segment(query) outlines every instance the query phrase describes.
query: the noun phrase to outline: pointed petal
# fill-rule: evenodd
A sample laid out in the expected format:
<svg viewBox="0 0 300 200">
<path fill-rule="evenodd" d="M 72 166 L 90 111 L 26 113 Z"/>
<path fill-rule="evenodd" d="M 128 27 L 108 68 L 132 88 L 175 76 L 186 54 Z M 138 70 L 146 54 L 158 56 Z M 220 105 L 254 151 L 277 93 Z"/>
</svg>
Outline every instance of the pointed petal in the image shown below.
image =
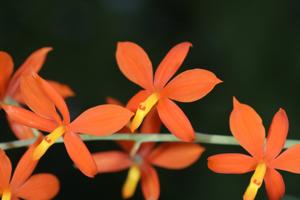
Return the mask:
<svg viewBox="0 0 300 200">
<path fill-rule="evenodd" d="M 43 137 L 39 137 L 35 142 L 35 143 L 30 146 L 28 150 L 27 150 L 19 161 L 17 166 L 15 170 L 11 181 L 11 185 L 13 188 L 17 188 L 23 184 L 33 172 L 38 162 L 38 160 L 33 160 L 32 158 L 33 152 L 38 144 L 41 142 L 42 138 Z"/>
<path fill-rule="evenodd" d="M 57 108 L 62 116 L 63 116 L 63 120 L 65 124 L 71 123 L 70 122 L 70 116 L 68 108 L 63 98 L 59 93 L 59 92 L 54 89 L 47 81 L 41 78 L 38 74 L 34 74 L 34 78 L 36 79 L 37 83 L 39 83 L 43 91 L 47 96 L 54 104 Z"/>
<path fill-rule="evenodd" d="M 280 173 L 276 170 L 271 168 L 268 168 L 265 175 L 264 180 L 268 197 L 268 199 L 273 200 L 278 200 L 282 199 L 285 193 L 285 184 L 283 178 Z"/>
<path fill-rule="evenodd" d="M 155 169 L 149 165 L 145 163 L 141 168 L 142 177 L 141 178 L 141 185 L 143 194 L 145 199 L 148 200 L 158 200 L 160 195 L 160 186 L 159 179 L 157 173 Z"/>
<path fill-rule="evenodd" d="M 151 61 L 146 53 L 141 47 L 134 43 L 130 42 L 119 42 L 117 46 L 116 57 L 119 68 L 124 75 L 130 80 L 135 83 L 139 85 L 145 89 L 149 89 L 153 88 L 153 74 Z"/>
<path fill-rule="evenodd" d="M 26 60 L 18 69 L 12 78 L 10 82 L 8 90 L 9 90 L 9 96 L 14 96 L 14 95 L 19 88 L 20 80 L 20 79 L 22 76 L 30 74 L 31 72 L 35 72 L 37 73 L 41 68 L 47 56 L 48 52 L 49 52 L 53 49 L 50 47 L 46 47 L 39 49 L 32 53 Z"/>
<path fill-rule="evenodd" d="M 124 104 L 118 100 L 112 97 L 107 97 L 106 99 L 106 103 L 109 104 L 118 105 L 124 107 Z"/>
<path fill-rule="evenodd" d="M 94 135 L 110 135 L 116 132 L 125 126 L 129 121 L 133 114 L 133 113 L 126 109 L 120 106 L 106 104 L 108 105 L 102 105 L 94 107 L 89 109 L 84 112 L 72 122 L 70 126 L 73 131 L 76 132 Z"/>
<path fill-rule="evenodd" d="M 7 114 L 7 119 L 11 129 L 17 138 L 22 140 L 25 139 L 29 139 L 34 137 L 33 131 L 32 128 L 30 128 L 28 127 L 13 121 L 13 119 L 12 121 L 8 115 Z"/>
<path fill-rule="evenodd" d="M 276 159 L 271 162 L 271 166 L 274 168 L 282 170 L 287 171 L 294 173 L 300 174 L 300 156 L 299 158 L 300 152 L 300 143 L 289 148 L 279 155 Z"/>
<path fill-rule="evenodd" d="M 284 146 L 286 138 L 288 133 L 289 125 L 288 118 L 285 111 L 283 109 L 279 109 L 279 111 L 275 114 L 270 127 L 267 140 L 266 149 L 266 153 L 267 159 L 273 160 L 271 159 L 273 159 L 280 153 Z"/>
<path fill-rule="evenodd" d="M 54 122 L 50 120 L 45 119 L 34 113 L 23 108 L 15 106 L 3 105 L 2 106 L 2 107 L 5 111 L 11 120 L 20 124 L 24 125 L 28 127 L 35 128 L 43 131 L 50 132 L 56 128 L 57 124 Z"/>
<path fill-rule="evenodd" d="M 167 54 L 163 60 L 162 60 L 157 69 L 155 73 L 154 80 L 154 85 L 159 88 L 163 88 L 165 85 L 176 72 L 182 64 L 189 50 L 192 45 L 190 42 L 182 42 L 173 47 Z"/>
<path fill-rule="evenodd" d="M 4 151 L 1 148 L 0 150 L 0 190 L 8 186 L 10 180 L 12 169 L 11 162 Z"/>
<path fill-rule="evenodd" d="M 265 130 L 260 117 L 253 108 L 245 104 L 240 103 L 235 97 L 233 100 L 234 107 L 231 113 L 230 118 L 230 128 L 233 135 L 238 141 L 242 147 L 248 151 L 251 155 L 257 157 L 261 157 L 263 153 L 263 149 L 265 137 Z"/>
<path fill-rule="evenodd" d="M 126 106 L 126 108 L 127 108 L 133 112 L 136 112 L 137 108 L 138 108 L 139 104 L 147 99 L 147 97 L 151 95 L 151 92 L 147 90 L 142 90 L 140 91 L 133 96 L 128 102 Z"/>
<path fill-rule="evenodd" d="M 47 82 L 64 98 L 72 97 L 75 96 L 75 93 L 68 85 L 60 83 L 55 81 L 49 80 L 47 80 Z"/>
<path fill-rule="evenodd" d="M 161 125 L 161 121 L 160 119 L 156 108 L 153 108 L 148 114 L 145 118 L 141 126 L 140 132 L 143 133 L 160 133 Z"/>
<path fill-rule="evenodd" d="M 158 113 L 160 118 L 163 123 L 169 130 L 172 133 L 177 137 L 184 141 L 185 141 L 189 142 L 194 140 L 195 134 L 195 133 L 192 126 L 190 122 L 182 110 L 172 101 L 168 99 L 161 99 L 158 104 L 157 107 Z"/>
<path fill-rule="evenodd" d="M 12 57 L 7 53 L 3 51 L 0 51 L 0 75 L 1 73 L 0 80 L 0 98 L 1 100 L 4 96 L 6 92 L 6 89 L 12 73 L 13 72 L 13 68 L 14 66 Z"/>
<path fill-rule="evenodd" d="M 46 199 L 50 199 L 54 198 L 57 194 L 59 190 L 59 181 L 55 175 L 45 173 L 41 173 L 32 176 L 19 188 L 17 190 L 15 195 L 23 199 L 38 200 Z"/>
<path fill-rule="evenodd" d="M 148 158 L 151 163 L 157 166 L 169 169 L 182 169 L 187 167 L 191 165 L 198 160 L 201 155 L 204 151 L 205 149 L 201 146 L 196 144 L 182 143 L 163 143 L 156 148 L 152 151 Z"/>
<path fill-rule="evenodd" d="M 208 168 L 213 171 L 217 173 L 232 174 L 240 174 L 249 172 L 255 170 L 257 163 L 255 159 L 249 156 L 243 154 L 235 153 L 226 153 L 224 154 L 219 154 L 208 157 Z"/>
<path fill-rule="evenodd" d="M 191 69 L 193 70 L 189 70 L 185 71 L 177 76 L 167 84 L 165 88 L 163 90 L 163 95 L 171 99 L 182 102 L 192 102 L 200 99 L 207 95 L 217 84 L 223 82 L 217 78 L 214 73 L 210 72 L 211 71 L 200 69 Z"/>
<path fill-rule="evenodd" d="M 93 154 L 93 157 L 96 163 L 98 171 L 98 173 L 116 172 L 129 168 L 132 164 L 133 163 L 128 154 L 124 153 L 120 151 L 108 151 L 106 152 L 101 152 Z"/>
<path fill-rule="evenodd" d="M 70 157 L 78 168 L 82 173 L 89 177 L 94 177 L 94 176 L 97 172 L 97 167 L 95 162 L 91 154 L 84 143 L 81 140 L 79 136 L 74 133 L 70 132 L 64 134 L 64 140 L 65 146 Z"/>
<path fill-rule="evenodd" d="M 27 106 L 33 111 L 37 114 L 44 118 L 50 119 L 53 120 L 57 120 L 60 118 L 59 117 L 56 112 L 55 106 L 48 97 L 47 95 L 42 88 L 40 83 L 37 81 L 36 77 L 37 75 L 32 73 L 32 74 L 26 76 L 22 76 L 20 86 L 22 97 Z"/>
</svg>

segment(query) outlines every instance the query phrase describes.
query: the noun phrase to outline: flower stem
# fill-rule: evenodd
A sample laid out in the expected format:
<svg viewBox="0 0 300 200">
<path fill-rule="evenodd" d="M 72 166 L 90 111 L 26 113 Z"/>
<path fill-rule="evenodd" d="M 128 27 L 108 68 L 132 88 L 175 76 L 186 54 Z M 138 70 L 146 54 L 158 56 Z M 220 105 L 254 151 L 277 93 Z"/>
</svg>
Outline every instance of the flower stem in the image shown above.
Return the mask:
<svg viewBox="0 0 300 200">
<path fill-rule="evenodd" d="M 110 136 L 101 136 L 81 135 L 82 141 L 116 141 L 121 140 L 132 141 L 140 143 L 137 147 L 138 150 L 140 144 L 147 142 L 183 142 L 177 138 L 173 135 L 168 133 L 155 134 L 132 134 L 130 133 L 126 134 L 122 134 L 118 133 Z M 230 136 L 210 134 L 200 133 L 196 133 L 196 137 L 194 141 L 196 143 L 208 144 L 223 145 L 238 145 L 238 144 L 234 137 Z M 24 140 L 19 140 L 8 142 L 0 143 L 0 148 L 4 150 L 12 149 L 16 148 L 25 147 L 30 145 L 35 142 L 35 138 Z M 285 144 L 285 148 L 289 147 L 296 144 L 300 144 L 300 140 L 287 140 Z M 55 143 L 62 143 L 63 141 L 60 137 Z"/>
</svg>

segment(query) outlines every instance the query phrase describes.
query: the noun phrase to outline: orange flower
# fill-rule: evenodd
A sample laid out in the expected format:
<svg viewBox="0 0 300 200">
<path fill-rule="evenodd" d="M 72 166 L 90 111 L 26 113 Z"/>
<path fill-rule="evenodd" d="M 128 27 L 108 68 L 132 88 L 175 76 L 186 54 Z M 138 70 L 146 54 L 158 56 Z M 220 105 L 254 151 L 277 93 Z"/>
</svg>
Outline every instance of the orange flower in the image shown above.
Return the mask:
<svg viewBox="0 0 300 200">
<path fill-rule="evenodd" d="M 23 99 L 32 112 L 20 107 L 4 105 L 3 107 L 10 118 L 19 123 L 43 131 L 50 132 L 37 147 L 34 151 L 33 155 L 33 159 L 36 160 L 41 158 L 50 146 L 54 144 L 56 140 L 63 136 L 65 146 L 70 157 L 81 171 L 86 175 L 90 177 L 94 176 L 96 172 L 96 165 L 89 151 L 78 135 L 75 133 L 81 133 L 100 136 L 110 135 L 119 130 L 126 125 L 132 116 L 134 114 L 127 109 L 114 105 L 102 105 L 91 108 L 84 112 L 72 122 L 70 122 L 70 115 L 66 104 L 63 99 L 49 83 L 34 73 L 28 76 L 23 76 L 20 86 Z"/>
<path fill-rule="evenodd" d="M 208 157 L 208 167 L 213 171 L 217 173 L 234 174 L 241 174 L 255 170 L 248 187 L 244 195 L 244 200 L 253 200 L 255 197 L 264 180 L 269 199 L 274 200 L 279 200 L 284 196 L 285 190 L 284 180 L 276 169 L 288 171 L 294 173 L 300 173 L 300 164 L 298 159 L 300 152 L 300 145 L 295 145 L 280 154 L 281 151 L 284 146 L 288 131 L 288 119 L 284 110 L 280 109 L 274 116 L 269 130 L 268 137 L 265 143 L 265 129 L 262 123 L 260 116 L 256 113 L 254 109 L 247 105 L 239 102 L 234 97 L 234 108 L 230 116 L 230 127 L 233 135 L 241 145 L 252 156 L 236 153 L 229 153 L 216 155 Z"/>
<path fill-rule="evenodd" d="M 11 179 L 12 168 L 10 160 L 2 149 L 0 149 L 0 193 L 2 197 L 2 200 L 9 200 L 14 199 L 16 200 L 20 198 L 25 199 L 30 199 L 34 200 L 43 199 L 52 199 L 58 193 L 59 189 L 59 182 L 57 178 L 52 174 L 44 173 L 36 174 L 32 176 L 31 175 L 37 165 L 37 161 L 34 161 L 31 159 L 33 151 L 36 146 L 36 143 L 30 147 L 22 157 L 19 162 Z"/>
<path fill-rule="evenodd" d="M 172 100 L 183 102 L 193 102 L 207 95 L 215 86 L 217 84 L 221 82 L 212 72 L 201 69 L 196 69 L 188 70 L 180 74 L 169 82 L 170 78 L 175 74 L 183 62 L 189 50 L 191 43 L 185 42 L 179 44 L 172 48 L 157 68 L 153 79 L 153 71 L 151 62 L 146 53 L 140 46 L 131 42 L 119 42 L 117 47 L 116 58 L 121 72 L 130 80 L 143 88 L 143 89 L 134 96 L 129 103 L 129 107 L 135 109 L 136 113 L 130 128 L 133 133 L 140 125 L 144 118 L 153 107 L 156 106 L 160 119 L 169 130 L 177 137 L 185 141 L 192 141 L 194 138 L 194 131 L 188 119 L 183 112 Z"/>
<path fill-rule="evenodd" d="M 6 52 L 0 51 L 0 102 L 12 103 L 16 102 L 23 103 L 20 93 L 19 88 L 20 82 L 20 78 L 24 75 L 34 72 L 38 73 L 42 66 L 45 60 L 48 53 L 53 48 L 47 47 L 38 50 L 31 54 L 12 76 L 13 70 L 14 65 L 12 57 Z M 16 136 L 20 139 L 26 139 L 31 138 L 34 136 L 31 129 L 14 122 L 9 118 L 8 119 L 9 123 L 12 129 Z M 66 85 L 61 84 L 53 81 L 51 81 L 51 85 L 64 97 L 74 96 L 74 92 Z"/>
<path fill-rule="evenodd" d="M 135 142 L 122 142 L 118 141 L 124 151 L 113 151 L 101 152 L 93 154 L 95 160 L 97 165 L 98 173 L 117 172 L 129 168 L 127 178 L 123 186 L 122 193 L 123 198 L 129 198 L 133 196 L 140 179 L 142 188 L 145 199 L 150 200 L 155 200 L 159 199 L 160 189 L 159 179 L 156 170 L 151 166 L 153 165 L 169 169 L 183 169 L 194 163 L 200 156 L 204 150 L 204 148 L 197 144 L 181 143 L 165 143 L 155 147 L 155 143 L 143 143 L 135 156 L 129 155 Z M 151 111 L 141 126 L 141 132 L 146 133 L 158 133 L 160 128 L 160 123 L 156 123 L 159 119 Z M 109 98 L 108 102 L 115 104 L 121 105 L 121 103 L 115 99 Z M 125 126 L 124 131 L 127 131 Z"/>
</svg>

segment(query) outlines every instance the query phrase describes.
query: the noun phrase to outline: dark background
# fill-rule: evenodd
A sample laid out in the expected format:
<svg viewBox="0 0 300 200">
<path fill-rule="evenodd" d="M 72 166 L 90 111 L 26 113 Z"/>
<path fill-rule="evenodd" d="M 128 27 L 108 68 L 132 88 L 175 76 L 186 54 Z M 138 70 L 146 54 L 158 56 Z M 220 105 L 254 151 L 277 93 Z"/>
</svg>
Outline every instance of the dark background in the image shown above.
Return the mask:
<svg viewBox="0 0 300 200">
<path fill-rule="evenodd" d="M 122 75 L 117 67 L 115 59 L 116 42 L 128 40 L 140 44 L 148 53 L 155 67 L 172 46 L 183 41 L 193 42 L 193 47 L 180 71 L 192 68 L 204 68 L 215 72 L 224 82 L 203 99 L 194 103 L 181 105 L 197 131 L 218 134 L 230 134 L 228 123 L 229 114 L 232 108 L 232 95 L 236 96 L 240 101 L 253 106 L 262 117 L 267 129 L 273 115 L 279 107 L 286 108 L 290 121 L 290 129 L 289 138 L 300 139 L 300 126 L 299 122 L 300 110 L 299 102 L 300 68 L 300 17 L 298 0 L 275 1 L 269 0 L 240 1 L 236 0 L 182 1 L 102 0 L 95 1 L 87 0 L 7 1 L 1 0 L 0 9 L 0 49 L 7 51 L 13 55 L 17 68 L 32 51 L 45 46 L 51 46 L 55 49 L 50 54 L 40 75 L 69 84 L 76 92 L 77 96 L 67 101 L 74 117 L 89 107 L 104 103 L 105 96 L 113 96 L 125 102 L 139 89 Z M 239 175 L 226 175 L 211 173 L 206 166 L 206 157 L 215 153 L 244 151 L 239 147 L 211 145 L 205 145 L 208 149 L 198 162 L 188 169 L 180 171 L 158 170 L 161 182 L 161 199 L 240 199 L 250 179 L 251 174 Z M 120 191 L 127 172 L 99 175 L 93 179 L 88 179 L 74 168 L 64 149 L 64 145 L 60 144 L 50 149 L 37 168 L 35 172 L 50 172 L 56 174 L 61 182 L 61 191 L 56 199 L 121 199 Z M 286 193 L 300 198 L 299 182 L 300 176 L 287 173 L 283 173 L 286 184 Z M 1 142 L 14 139 L 5 122 L 4 114 L 1 110 Z M 92 151 L 115 149 L 116 145 L 106 142 L 88 143 Z M 25 149 L 8 150 L 9 155 L 15 165 Z M 257 199 L 265 199 L 265 192 L 261 188 Z M 142 199 L 139 187 L 134 199 Z"/>
</svg>

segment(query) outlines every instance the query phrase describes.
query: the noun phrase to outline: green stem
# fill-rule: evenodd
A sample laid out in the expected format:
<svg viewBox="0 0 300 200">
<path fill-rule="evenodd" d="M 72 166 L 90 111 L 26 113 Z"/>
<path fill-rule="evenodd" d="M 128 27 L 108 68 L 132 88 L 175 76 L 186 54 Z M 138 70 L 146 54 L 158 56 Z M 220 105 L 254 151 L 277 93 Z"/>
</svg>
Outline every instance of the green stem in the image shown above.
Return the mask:
<svg viewBox="0 0 300 200">
<path fill-rule="evenodd" d="M 137 147 L 138 150 L 140 144 L 145 142 L 182 142 L 177 138 L 173 135 L 168 133 L 154 134 L 132 134 L 130 133 L 126 134 L 122 134 L 118 133 L 110 136 L 101 136 L 81 135 L 82 141 L 119 141 L 121 140 L 132 141 L 140 143 Z M 201 133 L 196 133 L 196 137 L 194 143 L 210 144 L 221 145 L 239 145 L 233 136 L 218 135 Z M 35 140 L 35 138 L 31 139 L 23 140 L 19 140 L 8 142 L 0 143 L 0 148 L 4 150 L 12 149 L 16 148 L 25 147 L 31 145 Z M 300 144 L 300 140 L 287 140 L 285 144 L 285 149 L 296 144 Z M 61 138 L 55 142 L 57 143 L 61 143 L 63 142 L 62 138 Z"/>
</svg>

